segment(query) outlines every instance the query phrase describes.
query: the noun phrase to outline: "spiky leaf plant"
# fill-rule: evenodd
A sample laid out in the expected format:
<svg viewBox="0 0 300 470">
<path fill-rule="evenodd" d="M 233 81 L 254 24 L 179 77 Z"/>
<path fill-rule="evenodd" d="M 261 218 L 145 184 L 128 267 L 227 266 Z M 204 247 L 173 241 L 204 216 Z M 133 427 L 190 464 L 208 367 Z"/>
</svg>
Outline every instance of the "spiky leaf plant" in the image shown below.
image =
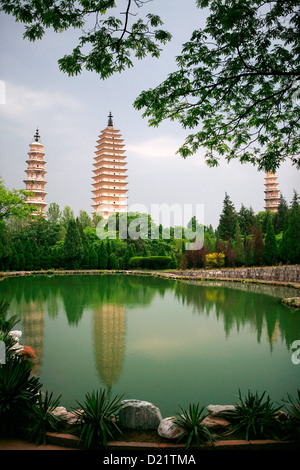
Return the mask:
<svg viewBox="0 0 300 470">
<path fill-rule="evenodd" d="M 279 429 L 278 412 L 283 406 L 275 407 L 268 395 L 264 401 L 265 391 L 259 396 L 257 392 L 254 394 L 248 390 L 247 397 L 243 398 L 239 389 L 239 402 L 235 404 L 235 410 L 223 413 L 232 423 L 231 429 L 228 434 L 240 433 L 244 434 L 246 441 L 250 438 L 267 437 L 276 438 Z"/>
<path fill-rule="evenodd" d="M 29 365 L 26 361 L 22 361 L 18 357 L 12 356 L 5 363 L 0 365 L 0 434 L 13 435 L 25 425 L 29 411 L 34 403 L 37 394 L 41 387 L 38 378 L 31 377 L 31 369 Z"/>
<path fill-rule="evenodd" d="M 295 399 L 291 394 L 287 394 L 287 399 L 281 398 L 286 407 L 288 411 L 288 419 L 286 429 L 287 427 L 287 438 L 294 439 L 300 444 L 300 388 L 297 391 L 297 396 Z"/>
<path fill-rule="evenodd" d="M 185 410 L 180 407 L 180 411 L 172 421 L 183 430 L 183 434 L 179 437 L 177 442 L 181 441 L 182 439 L 186 439 L 186 448 L 188 449 L 191 445 L 195 443 L 199 449 L 201 444 L 209 442 L 214 445 L 215 438 L 207 426 L 203 424 L 203 420 L 206 418 L 207 414 L 204 414 L 205 407 L 200 408 L 199 404 L 192 404 Z"/>
<path fill-rule="evenodd" d="M 108 436 L 112 438 L 115 431 L 121 432 L 117 424 L 116 418 L 121 405 L 122 396 L 116 396 L 111 399 L 109 394 L 104 388 L 90 393 L 86 393 L 84 405 L 77 402 L 81 410 L 74 410 L 80 421 L 82 428 L 80 438 L 84 440 L 84 447 L 89 448 L 95 445 L 101 445 L 107 448 L 107 442 Z"/>
<path fill-rule="evenodd" d="M 29 411 L 29 436 L 34 439 L 35 439 L 36 445 L 42 444 L 46 445 L 47 438 L 46 431 L 57 431 L 60 423 L 61 423 L 61 418 L 53 414 L 54 409 L 59 405 L 60 400 L 61 396 L 55 399 L 54 400 L 52 392 L 49 394 L 46 390 L 45 395 L 43 392 L 39 391 L 37 399 L 33 404 L 31 409 Z"/>
</svg>

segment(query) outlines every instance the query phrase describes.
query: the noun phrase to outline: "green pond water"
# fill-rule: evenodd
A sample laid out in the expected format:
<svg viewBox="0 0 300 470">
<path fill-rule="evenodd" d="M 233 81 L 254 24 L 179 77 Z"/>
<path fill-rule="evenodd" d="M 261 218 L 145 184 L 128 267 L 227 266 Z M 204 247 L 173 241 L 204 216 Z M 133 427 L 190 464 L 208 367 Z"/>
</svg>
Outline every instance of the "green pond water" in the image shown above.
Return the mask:
<svg viewBox="0 0 300 470">
<path fill-rule="evenodd" d="M 136 275 L 109 274 L 111 275 L 37 276 L 3 279 L 0 283 L 0 298 L 10 302 L 9 313 L 19 315 L 20 323 L 14 328 L 22 331 L 21 343 L 33 347 L 38 357 L 33 373 L 39 376 L 44 390 L 52 391 L 55 396 L 62 395 L 61 405 L 70 409 L 83 401 L 86 393 L 101 387 L 108 388 L 114 394 L 124 394 L 124 399 L 131 398 L 149 401 L 159 407 L 163 417 L 173 415 L 181 407 L 186 407 L 191 403 L 198 403 L 202 406 L 213 404 L 231 404 L 238 400 L 239 388 L 244 396 L 248 390 L 262 392 L 266 390 L 273 400 L 280 400 L 290 392 L 294 397 L 300 385 L 300 365 L 292 362 L 293 342 L 300 339 L 300 312 L 280 304 L 281 297 L 300 295 L 296 290 L 249 284 L 211 283 L 203 284 Z"/>
</svg>

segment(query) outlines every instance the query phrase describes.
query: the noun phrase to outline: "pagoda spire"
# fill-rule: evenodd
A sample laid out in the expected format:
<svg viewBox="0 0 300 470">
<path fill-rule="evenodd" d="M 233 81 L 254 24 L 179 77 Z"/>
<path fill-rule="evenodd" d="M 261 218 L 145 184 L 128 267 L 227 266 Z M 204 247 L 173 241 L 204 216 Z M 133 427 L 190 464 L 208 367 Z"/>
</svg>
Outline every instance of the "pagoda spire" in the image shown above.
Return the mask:
<svg viewBox="0 0 300 470">
<path fill-rule="evenodd" d="M 110 111 L 108 118 L 109 118 L 108 121 L 108 126 L 113 126 L 113 121 L 112 117 L 113 117 Z"/>
<path fill-rule="evenodd" d="M 34 136 L 36 142 L 38 142 L 40 138 L 38 127 L 37 126 L 36 133 Z"/>
</svg>

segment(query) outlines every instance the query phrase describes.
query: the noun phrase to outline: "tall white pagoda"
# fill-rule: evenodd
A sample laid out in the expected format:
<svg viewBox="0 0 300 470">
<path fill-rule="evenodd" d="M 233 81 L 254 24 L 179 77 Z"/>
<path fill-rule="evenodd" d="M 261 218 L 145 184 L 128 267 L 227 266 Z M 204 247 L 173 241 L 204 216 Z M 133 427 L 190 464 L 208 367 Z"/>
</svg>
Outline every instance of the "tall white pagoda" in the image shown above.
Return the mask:
<svg viewBox="0 0 300 470">
<path fill-rule="evenodd" d="M 276 174 L 272 172 L 267 172 L 265 176 L 265 210 L 270 210 L 268 211 L 276 212 L 278 211 L 279 201 L 279 192 Z"/>
<path fill-rule="evenodd" d="M 113 125 L 113 120 L 110 112 L 108 122 L 108 126 L 102 131 L 97 142 L 96 150 L 94 159 L 95 163 L 93 164 L 95 168 L 93 171 L 94 189 L 92 192 L 94 196 L 92 199 L 94 203 L 92 206 L 95 212 L 107 220 L 111 214 L 122 213 L 127 211 L 127 173 L 123 140 L 119 130 L 116 130 Z"/>
<path fill-rule="evenodd" d="M 43 144 L 39 141 L 40 137 L 38 128 L 34 137 L 34 141 L 30 145 L 30 151 L 28 152 L 29 158 L 25 161 L 28 165 L 25 171 L 27 175 L 24 181 L 26 186 L 25 190 L 31 192 L 33 196 L 28 196 L 26 200 L 27 204 L 33 205 L 37 207 L 39 211 L 33 213 L 34 216 L 40 214 L 45 216 L 45 209 L 47 205 L 45 201 L 46 193 L 45 188 L 46 182 L 44 178 L 45 174 L 47 173 L 44 167 L 46 163 L 44 159 Z"/>
</svg>

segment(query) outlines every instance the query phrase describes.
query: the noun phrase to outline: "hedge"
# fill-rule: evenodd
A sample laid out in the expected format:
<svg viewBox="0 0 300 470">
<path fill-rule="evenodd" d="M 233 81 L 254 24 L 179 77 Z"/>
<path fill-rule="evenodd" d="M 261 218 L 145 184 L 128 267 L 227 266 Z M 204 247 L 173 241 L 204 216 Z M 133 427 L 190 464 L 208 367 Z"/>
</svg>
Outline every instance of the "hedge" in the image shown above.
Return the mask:
<svg viewBox="0 0 300 470">
<path fill-rule="evenodd" d="M 169 256 L 149 256 L 147 257 L 134 257 L 130 259 L 129 263 L 129 267 L 132 268 L 136 268 L 157 269 L 166 269 L 170 267 L 171 266 L 172 258 Z"/>
</svg>

